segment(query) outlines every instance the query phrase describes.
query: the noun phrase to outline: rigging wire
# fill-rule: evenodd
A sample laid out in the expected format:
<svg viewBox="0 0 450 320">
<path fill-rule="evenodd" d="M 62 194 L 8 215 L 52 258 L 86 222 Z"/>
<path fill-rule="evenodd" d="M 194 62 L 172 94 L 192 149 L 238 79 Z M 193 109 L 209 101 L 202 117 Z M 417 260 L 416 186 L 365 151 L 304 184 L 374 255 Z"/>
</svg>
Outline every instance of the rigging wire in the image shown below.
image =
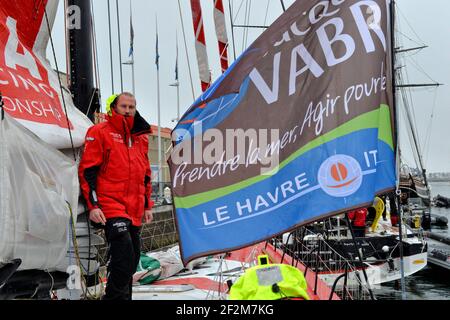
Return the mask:
<svg viewBox="0 0 450 320">
<path fill-rule="evenodd" d="M 407 90 L 404 87 L 402 91 L 404 95 L 408 102 L 405 106 L 412 114 L 411 122 L 412 128 L 413 131 L 417 138 L 419 135 L 417 129 L 418 128 L 416 120 L 417 120 L 417 117 L 415 113 L 414 103 L 412 97 L 411 90 Z M 398 73 L 401 78 L 402 81 L 403 77 L 403 71 L 405 74 L 407 83 L 410 83 L 410 80 L 408 71 L 406 68 Z M 420 144 L 419 147 L 418 151 L 420 152 Z M 399 83 L 406 83 L 403 81 Z"/>
<path fill-rule="evenodd" d="M 432 133 L 432 126 L 434 121 L 435 109 L 436 109 L 437 93 L 438 93 L 437 88 L 434 93 L 434 97 L 433 102 L 432 111 L 430 119 L 427 130 L 426 137 L 427 137 L 425 140 L 424 145 L 426 149 L 425 152 L 425 162 L 428 163 L 430 149 Z"/>
<path fill-rule="evenodd" d="M 412 64 L 415 69 L 420 72 L 428 78 L 432 82 L 437 84 L 438 82 L 431 77 L 420 65 L 414 58 L 410 57 L 409 58 L 409 62 L 410 60 Z"/>
<path fill-rule="evenodd" d="M 420 150 L 419 142 L 416 133 L 414 129 L 413 118 L 411 114 L 411 110 L 410 110 L 407 96 L 406 91 L 403 87 L 401 93 L 401 95 L 403 103 L 403 107 L 405 111 L 407 120 L 409 125 L 407 132 L 409 136 L 413 154 L 417 167 L 422 170 L 424 169 L 423 163 Z"/>
<path fill-rule="evenodd" d="M 74 143 L 72 133 L 70 127 L 70 123 L 67 108 L 66 101 L 64 95 L 63 87 L 61 82 L 60 73 L 57 60 L 51 29 L 47 13 L 47 9 L 44 5 L 44 11 L 46 22 L 47 28 L 49 33 L 49 37 L 53 55 L 55 66 L 57 72 L 57 76 L 59 84 L 60 89 L 61 99 L 62 100 L 67 123 L 67 127 L 69 134 L 74 160 L 75 162 L 77 161 Z"/>
<path fill-rule="evenodd" d="M 228 1 L 229 7 L 229 13 L 231 28 L 232 35 L 233 51 L 234 57 L 234 61 L 236 61 L 236 48 L 235 43 L 234 26 L 233 13 L 232 0 L 230 0 Z M 271 0 L 267 0 L 269 1 Z"/>
<path fill-rule="evenodd" d="M 266 12 L 265 13 L 264 24 L 262 25 L 266 25 L 267 23 L 268 14 L 270 2 L 270 0 L 267 0 Z"/>
<path fill-rule="evenodd" d="M 284 13 L 286 11 L 286 7 L 284 3 L 284 0 L 280 0 L 283 11 Z"/>
<path fill-rule="evenodd" d="M 412 96 L 411 91 L 406 89 L 407 88 L 402 88 L 401 92 L 402 96 L 407 119 L 408 120 L 411 132 L 408 131 L 409 138 L 412 148 L 413 155 L 417 167 L 424 169 L 424 165 L 422 149 L 419 141 L 417 137 L 419 137 L 418 130 L 417 121 L 416 123 L 417 117 L 415 113 L 414 103 Z M 399 83 L 403 83 L 403 73 L 404 73 L 408 84 L 410 82 L 409 77 L 408 70 L 404 68 L 404 71 L 402 70 L 398 73 Z M 406 60 L 406 57 L 403 57 L 403 60 Z M 405 61 L 402 62 L 405 63 Z"/>
<path fill-rule="evenodd" d="M 416 134 L 415 127 L 415 125 L 413 121 L 414 117 L 411 114 L 411 109 L 409 105 L 409 98 L 407 90 L 405 88 L 401 88 L 400 90 L 400 94 L 402 103 L 404 110 L 405 122 L 406 120 L 407 125 L 406 129 L 410 139 L 411 146 L 413 147 L 412 151 L 415 152 L 414 146 L 415 146 L 412 136 Z M 403 83 L 403 75 L 399 72 L 397 75 L 398 82 L 396 83 Z"/>
<path fill-rule="evenodd" d="M 405 15 L 402 12 L 398 6 L 396 8 L 409 27 L 414 34 L 417 38 L 418 40 L 422 42 L 422 45 L 425 44 L 425 43 L 416 32 L 412 26 L 409 22 Z"/>
<path fill-rule="evenodd" d="M 246 0 L 246 3 L 244 17 L 244 21 L 243 25 L 246 26 L 248 25 L 248 19 L 247 21 L 248 13 L 248 6 L 249 2 L 250 1 Z M 248 29 L 248 27 L 244 27 L 244 29 L 242 35 L 242 39 L 241 54 L 245 49 L 245 40 L 246 32 Z"/>
<path fill-rule="evenodd" d="M 405 127 L 411 147 L 411 149 L 415 163 L 416 163 L 416 167 L 420 167 L 419 163 L 421 162 L 418 158 L 419 151 L 415 147 L 414 139 L 413 136 L 415 131 L 413 130 L 414 125 L 412 121 L 412 117 L 411 117 L 409 112 L 410 108 L 408 106 L 408 99 L 405 88 L 400 88 L 400 94 L 402 99 L 405 115 L 406 123 L 410 125 Z M 403 84 L 403 73 L 401 69 L 400 71 L 396 73 L 396 79 L 397 79 L 396 83 Z M 400 44 L 401 41 L 398 37 L 396 42 Z M 407 72 L 406 75 L 407 78 Z"/>
<path fill-rule="evenodd" d="M 115 91 L 114 82 L 114 75 L 113 56 L 112 37 L 111 23 L 110 0 L 106 0 L 107 2 L 108 21 L 109 35 L 109 42 L 110 62 L 110 69 L 111 81 L 111 85 L 112 95 Z"/>
<path fill-rule="evenodd" d="M 193 80 L 191 68 L 190 60 L 187 47 L 186 35 L 185 30 L 182 12 L 181 7 L 180 0 L 178 0 L 178 4 L 180 19 L 181 24 L 182 28 L 184 42 L 186 58 L 187 58 L 188 67 L 190 80 L 193 101 L 195 101 L 195 94 Z"/>
<path fill-rule="evenodd" d="M 87 297 L 87 292 L 88 292 L 87 288 L 85 275 L 84 271 L 85 271 L 81 261 L 79 250 L 78 243 L 76 235 L 76 230 L 75 221 L 72 208 L 69 202 L 66 199 L 66 203 L 68 207 L 70 215 L 70 229 L 69 234 L 71 235 L 74 252 L 75 254 L 76 262 L 81 274 L 81 279 L 84 283 L 85 284 L 83 289 L 84 296 Z M 71 253 L 70 253 L 69 256 L 71 260 Z M 89 253 L 90 251 L 90 246 L 89 248 Z M 89 265 L 89 260 L 88 263 Z"/>
<path fill-rule="evenodd" d="M 432 135 L 431 130 L 432 132 L 432 123 L 433 123 L 437 105 L 437 100 L 438 90 L 435 90 L 434 92 L 433 101 L 430 118 L 426 132 L 426 137 L 428 137 L 425 141 L 424 143 L 428 143 L 431 135 Z"/>
<path fill-rule="evenodd" d="M 410 37 L 403 33 L 397 29 L 396 28 L 395 32 L 401 35 L 415 44 L 419 46 L 423 46 L 425 44 L 418 42 Z"/>
<path fill-rule="evenodd" d="M 426 48 L 419 48 L 421 49 L 417 49 L 413 51 L 405 52 L 400 52 L 396 54 L 402 54 L 404 58 L 408 58 L 414 56 L 415 56 L 423 50 Z"/>
<path fill-rule="evenodd" d="M 246 0 L 241 0 L 241 2 L 239 6 L 235 16 L 234 15 L 234 20 L 237 20 L 239 14 L 243 5 Z"/>
<path fill-rule="evenodd" d="M 70 221 L 69 236 L 71 236 L 73 247 L 73 251 L 77 265 L 80 271 L 81 279 L 84 285 L 82 289 L 85 299 L 101 300 L 100 299 L 101 292 L 97 294 L 97 285 L 102 283 L 97 283 L 98 279 L 96 275 L 94 284 L 95 288 L 94 294 L 89 290 L 87 280 L 86 278 L 92 273 L 90 269 L 91 257 L 92 242 L 91 241 L 91 228 L 88 216 L 87 218 L 88 234 L 89 234 L 88 249 L 87 258 L 88 262 L 87 269 L 85 267 L 82 263 L 79 246 L 77 238 L 76 227 L 75 220 L 72 207 L 70 203 L 66 199 L 66 203 L 70 214 Z M 95 267 L 97 270 L 98 264 L 98 253 L 97 256 L 97 260 L 94 262 L 97 263 L 97 267 Z M 68 256 L 72 259 L 72 253 Z"/>
<path fill-rule="evenodd" d="M 249 5 L 247 21 L 247 25 L 250 25 L 252 5 L 252 0 L 247 0 L 249 1 Z M 250 29 L 251 28 L 246 28 L 246 32 L 245 45 L 245 49 L 247 48 L 248 44 L 248 37 Z"/>
<path fill-rule="evenodd" d="M 245 25 L 248 26 L 250 25 L 251 12 L 252 0 L 247 0 L 248 6 L 247 14 L 245 20 Z M 244 44 L 242 50 L 243 53 L 246 49 L 248 44 L 248 36 L 250 28 L 248 27 L 247 26 L 244 30 L 244 38 L 245 36 Z"/>
</svg>

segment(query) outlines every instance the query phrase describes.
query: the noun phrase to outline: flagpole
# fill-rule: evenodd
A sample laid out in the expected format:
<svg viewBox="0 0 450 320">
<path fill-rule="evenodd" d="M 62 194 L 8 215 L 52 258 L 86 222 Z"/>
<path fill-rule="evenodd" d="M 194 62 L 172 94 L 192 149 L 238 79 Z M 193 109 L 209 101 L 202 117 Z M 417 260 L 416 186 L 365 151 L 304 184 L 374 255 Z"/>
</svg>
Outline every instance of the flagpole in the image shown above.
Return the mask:
<svg viewBox="0 0 450 320">
<path fill-rule="evenodd" d="M 156 17 L 156 55 L 157 77 L 157 102 L 158 130 L 158 196 L 162 198 L 162 184 L 161 180 L 162 162 L 161 149 L 162 151 L 161 134 L 161 128 L 160 105 L 160 74 L 159 65 L 158 32 L 158 28 L 157 15 Z"/>
<path fill-rule="evenodd" d="M 179 81 L 177 81 L 177 118 L 179 122 L 180 119 L 180 100 L 179 85 Z"/>
<path fill-rule="evenodd" d="M 133 95 L 136 95 L 135 90 L 135 74 L 134 57 L 134 52 L 132 55 L 132 60 L 131 64 L 132 68 L 132 91 Z"/>
<path fill-rule="evenodd" d="M 115 91 L 114 82 L 114 74 L 113 55 L 112 39 L 111 20 L 111 15 L 110 0 L 107 0 L 108 23 L 109 33 L 109 48 L 110 58 L 111 78 L 111 89 L 112 95 Z"/>
<path fill-rule="evenodd" d="M 176 87 L 177 91 L 177 115 L 176 119 L 172 120 L 172 122 L 178 122 L 180 119 L 180 95 L 179 88 L 180 82 L 179 84 L 178 67 L 178 33 L 176 33 L 176 71 L 175 69 L 176 76 L 175 83 L 174 83 L 169 86 Z"/>
<path fill-rule="evenodd" d="M 160 108 L 160 75 L 159 68 L 158 66 L 157 73 L 157 103 L 158 113 L 157 111 L 158 117 L 158 177 L 159 191 L 158 191 L 160 198 L 162 195 L 162 189 L 161 184 L 162 186 L 161 179 L 162 162 L 161 149 L 162 151 L 161 134 L 161 129 Z"/>
<path fill-rule="evenodd" d="M 119 54 L 119 66 L 120 76 L 121 92 L 123 92 L 123 72 L 122 65 L 121 60 L 122 62 L 121 49 L 121 43 L 120 24 L 120 20 L 119 5 L 118 0 L 116 0 L 116 8 L 117 20 L 118 36 Z"/>
<path fill-rule="evenodd" d="M 180 119 L 180 99 L 179 84 L 179 80 L 175 80 L 177 81 L 169 86 L 176 87 L 177 91 L 177 117 L 171 121 L 174 122 L 178 122 Z"/>
<path fill-rule="evenodd" d="M 180 86 L 179 79 L 179 70 L 178 51 L 178 33 L 177 31 L 176 36 L 177 60 L 176 65 L 177 63 L 177 68 L 176 73 L 177 71 L 176 77 L 177 77 L 176 81 L 177 87 L 177 121 L 180 121 L 180 99 L 179 84 Z"/>
<path fill-rule="evenodd" d="M 135 63 L 134 56 L 134 38 L 133 41 L 133 45 L 131 58 L 132 74 L 132 91 L 133 95 L 136 95 L 135 90 L 135 68 L 134 61 Z M 130 28 L 132 28 L 132 5 L 131 0 L 130 1 Z M 133 33 L 133 38 L 134 36 L 134 31 L 131 31 L 130 29 L 130 34 Z"/>
</svg>

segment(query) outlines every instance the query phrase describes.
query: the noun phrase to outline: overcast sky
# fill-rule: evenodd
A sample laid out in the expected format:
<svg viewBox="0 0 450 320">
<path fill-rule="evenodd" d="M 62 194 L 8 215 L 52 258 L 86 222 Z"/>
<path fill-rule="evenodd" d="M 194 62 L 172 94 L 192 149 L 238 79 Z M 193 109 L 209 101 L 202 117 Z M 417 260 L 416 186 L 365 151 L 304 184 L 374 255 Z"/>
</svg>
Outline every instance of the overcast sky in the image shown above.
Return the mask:
<svg viewBox="0 0 450 320">
<path fill-rule="evenodd" d="M 404 64 L 411 83 L 427 83 L 436 81 L 446 85 L 437 89 L 421 89 L 411 91 L 414 113 L 426 167 L 430 172 L 443 171 L 450 171 L 450 71 L 450 0 L 397 0 L 399 25 L 399 37 L 404 47 L 412 47 L 425 44 L 430 47 L 419 52 L 405 54 Z M 158 17 L 161 84 L 161 124 L 165 127 L 173 128 L 174 124 L 171 120 L 176 117 L 176 89 L 168 85 L 174 82 L 176 53 L 176 35 L 178 31 L 179 45 L 180 102 L 181 114 L 189 107 L 193 100 L 177 0 L 131 0 L 135 38 L 136 93 L 139 109 L 146 119 L 157 125 L 157 102 L 155 55 L 156 16 Z M 109 51 L 107 8 L 107 0 L 93 0 L 99 62 L 100 84 L 103 101 L 112 93 Z M 244 23 L 247 1 L 251 4 L 249 24 L 257 25 L 270 24 L 283 12 L 279 0 L 232 0 L 236 25 Z M 213 0 L 201 0 L 203 11 L 209 58 L 213 79 L 220 75 L 219 55 L 213 19 Z M 194 88 L 196 97 L 201 93 L 194 47 L 194 39 L 189 0 L 180 0 L 183 17 Z M 129 45 L 129 34 L 130 0 L 119 0 L 122 50 L 121 51 L 122 62 L 127 60 Z M 57 46 L 56 50 L 60 68 L 65 69 L 65 57 L 63 15 L 63 2 L 61 2 L 53 32 Z M 116 0 L 110 0 L 112 12 L 113 47 L 115 92 L 120 92 L 118 40 L 117 39 Z M 235 29 L 236 50 L 238 54 L 260 34 L 261 30 L 250 30 L 245 40 L 241 29 Z M 409 149 L 409 140 L 403 128 L 401 138 L 401 143 L 405 160 L 414 167 L 414 161 Z M 123 66 L 124 89 L 131 92 L 131 70 L 129 66 Z M 229 25 L 228 0 L 224 0 Z M 285 0 L 286 5 L 290 5 L 294 0 Z M 233 47 L 228 54 L 233 60 Z M 228 33 L 231 40 L 231 29 L 228 25 Z M 405 121 L 400 121 L 404 128 Z"/>
</svg>

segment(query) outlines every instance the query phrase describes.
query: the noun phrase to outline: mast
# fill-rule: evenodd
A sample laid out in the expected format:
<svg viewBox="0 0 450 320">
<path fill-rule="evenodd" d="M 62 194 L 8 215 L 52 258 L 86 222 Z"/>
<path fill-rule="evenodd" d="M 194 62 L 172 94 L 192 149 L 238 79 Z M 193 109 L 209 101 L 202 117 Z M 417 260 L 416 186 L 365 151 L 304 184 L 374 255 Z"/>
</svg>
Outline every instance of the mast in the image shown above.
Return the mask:
<svg viewBox="0 0 450 320">
<path fill-rule="evenodd" d="M 94 85 L 94 56 L 93 58 L 92 20 L 91 5 L 90 0 L 68 0 L 68 6 L 76 6 L 80 8 L 80 19 L 82 28 L 69 28 L 69 50 L 70 64 L 69 68 L 70 72 L 70 90 L 72 94 L 74 103 L 76 107 L 94 122 L 94 113 L 99 110 L 100 106 L 99 100 L 98 89 Z"/>
<path fill-rule="evenodd" d="M 400 262 L 401 284 L 402 300 L 406 300 L 406 293 L 405 278 L 404 265 L 403 242 L 403 213 L 400 200 L 400 195 L 401 193 L 399 185 L 400 183 L 400 162 L 399 125 L 399 113 L 397 105 L 396 78 L 396 70 L 395 66 L 396 62 L 395 43 L 395 0 L 391 0 L 390 7 L 390 31 L 391 45 L 392 77 L 393 106 L 395 112 L 396 124 L 396 150 L 397 158 L 396 162 L 397 166 L 397 181 L 396 196 L 399 218 L 399 240 Z"/>
</svg>

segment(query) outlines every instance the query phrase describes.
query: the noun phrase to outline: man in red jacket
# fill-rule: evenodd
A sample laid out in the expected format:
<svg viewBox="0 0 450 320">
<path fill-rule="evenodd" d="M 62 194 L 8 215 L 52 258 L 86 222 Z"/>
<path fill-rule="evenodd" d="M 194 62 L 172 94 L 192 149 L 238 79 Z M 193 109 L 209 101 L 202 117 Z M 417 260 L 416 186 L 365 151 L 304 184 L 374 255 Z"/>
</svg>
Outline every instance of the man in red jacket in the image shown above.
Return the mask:
<svg viewBox="0 0 450 320">
<path fill-rule="evenodd" d="M 351 222 L 355 237 L 365 237 L 366 227 L 366 219 L 368 212 L 369 211 L 365 208 L 360 208 L 362 209 L 355 210 L 348 212 L 348 217 Z"/>
<path fill-rule="evenodd" d="M 152 213 L 153 201 L 151 201 L 151 172 L 148 157 L 148 136 L 151 127 L 139 114 L 136 110 L 136 101 L 134 96 L 128 92 L 109 97 L 110 109 L 108 113 L 108 121 L 91 127 L 87 132 L 84 152 L 79 168 L 79 178 L 83 194 L 88 206 L 90 220 L 95 223 L 103 225 L 109 248 L 108 278 L 104 300 L 120 299 L 131 300 L 131 292 L 132 278 L 139 262 L 141 241 L 140 234 L 143 217 L 146 223 L 150 223 L 153 218 Z"/>
</svg>

